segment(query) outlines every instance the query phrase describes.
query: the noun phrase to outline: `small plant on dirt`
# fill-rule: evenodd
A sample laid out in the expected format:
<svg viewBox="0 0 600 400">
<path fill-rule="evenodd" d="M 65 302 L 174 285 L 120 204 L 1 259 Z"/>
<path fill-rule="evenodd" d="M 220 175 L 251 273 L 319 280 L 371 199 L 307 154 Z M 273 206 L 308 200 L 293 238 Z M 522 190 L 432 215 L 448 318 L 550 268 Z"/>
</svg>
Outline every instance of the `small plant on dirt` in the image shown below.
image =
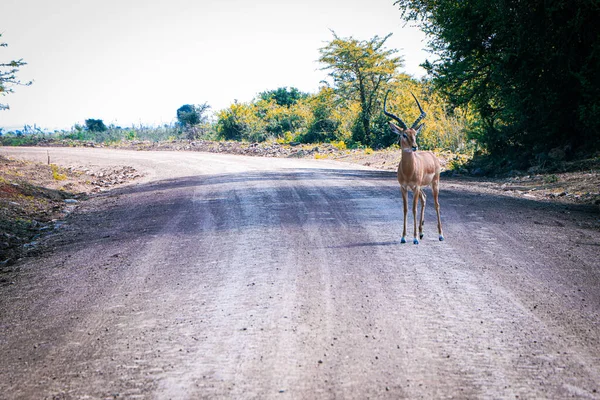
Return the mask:
<svg viewBox="0 0 600 400">
<path fill-rule="evenodd" d="M 447 168 L 450 170 L 458 171 L 465 168 L 465 165 L 469 162 L 470 158 L 468 156 L 461 154 L 456 154 L 452 155 L 452 153 L 448 153 L 448 157 L 453 157 L 448 160 Z"/>
<path fill-rule="evenodd" d="M 552 174 L 544 177 L 544 183 L 557 183 L 559 180 L 558 176 L 554 174 Z"/>
<path fill-rule="evenodd" d="M 295 137 L 292 132 L 286 131 L 283 135 L 283 136 L 276 138 L 275 142 L 281 145 L 288 144 L 295 141 Z"/>
<path fill-rule="evenodd" d="M 346 143 L 342 140 L 338 141 L 334 141 L 330 143 L 337 149 L 340 150 L 346 150 L 347 148 L 347 147 Z"/>
<path fill-rule="evenodd" d="M 61 181 L 67 179 L 67 176 L 63 174 L 60 173 L 59 168 L 57 165 L 53 164 L 51 164 L 52 175 L 54 180 Z"/>
<path fill-rule="evenodd" d="M 131 130 L 126 131 L 125 135 L 125 139 L 129 141 L 133 141 L 137 139 L 137 135 L 135 130 L 131 129 Z"/>
</svg>

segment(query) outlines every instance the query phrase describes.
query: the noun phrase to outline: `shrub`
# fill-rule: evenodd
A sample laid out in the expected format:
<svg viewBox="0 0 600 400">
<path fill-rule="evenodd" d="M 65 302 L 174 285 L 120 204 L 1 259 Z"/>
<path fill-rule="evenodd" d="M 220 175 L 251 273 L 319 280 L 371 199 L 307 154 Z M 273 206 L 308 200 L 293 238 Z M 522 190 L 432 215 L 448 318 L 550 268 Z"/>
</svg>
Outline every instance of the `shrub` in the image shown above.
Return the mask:
<svg viewBox="0 0 600 400">
<path fill-rule="evenodd" d="M 57 165 L 53 164 L 50 165 L 51 168 L 53 179 L 59 181 L 65 180 L 68 177 L 65 175 L 60 173 L 59 167 Z"/>
<path fill-rule="evenodd" d="M 104 123 L 101 119 L 86 119 L 85 121 L 86 129 L 91 132 L 103 132 L 107 130 L 108 129 Z"/>
<path fill-rule="evenodd" d="M 342 140 L 336 142 L 336 141 L 330 143 L 337 149 L 340 150 L 346 150 L 347 148 L 346 143 Z"/>
</svg>

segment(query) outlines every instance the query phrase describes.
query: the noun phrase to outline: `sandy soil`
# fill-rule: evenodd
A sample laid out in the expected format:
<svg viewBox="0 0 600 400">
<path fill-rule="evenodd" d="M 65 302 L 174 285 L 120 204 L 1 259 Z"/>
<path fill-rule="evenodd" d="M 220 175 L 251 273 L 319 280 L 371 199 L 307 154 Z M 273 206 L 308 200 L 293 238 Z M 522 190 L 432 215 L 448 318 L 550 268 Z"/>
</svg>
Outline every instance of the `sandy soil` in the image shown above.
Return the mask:
<svg viewBox="0 0 600 400">
<path fill-rule="evenodd" d="M 4 398 L 357 398 L 600 398 L 600 274 L 597 206 L 556 203 L 460 179 L 444 178 L 440 197 L 446 242 L 439 242 L 433 231 L 435 215 L 430 203 L 426 213 L 426 236 L 420 245 L 400 244 L 401 202 L 393 173 L 336 161 L 248 157 L 187 152 L 144 152 L 91 149 L 53 149 L 53 161 L 64 168 L 100 168 L 126 164 L 142 175 L 126 185 L 79 202 L 60 228 L 40 240 L 38 255 L 21 260 L 2 275 L 8 278 L 0 286 L 0 392 Z M 0 149 L 0 153 L 44 162 L 46 149 Z"/>
<path fill-rule="evenodd" d="M 74 210 L 79 202 L 88 199 L 90 195 L 103 192 L 133 180 L 140 176 L 134 169 L 126 165 L 98 167 L 90 166 L 80 167 L 66 166 L 62 167 L 51 162 L 48 151 L 46 163 L 24 160 L 0 155 L 0 272 L 25 255 L 36 251 L 36 245 L 39 238 L 61 225 L 63 220 Z M 0 282 L 6 280 L 0 275 Z"/>
</svg>

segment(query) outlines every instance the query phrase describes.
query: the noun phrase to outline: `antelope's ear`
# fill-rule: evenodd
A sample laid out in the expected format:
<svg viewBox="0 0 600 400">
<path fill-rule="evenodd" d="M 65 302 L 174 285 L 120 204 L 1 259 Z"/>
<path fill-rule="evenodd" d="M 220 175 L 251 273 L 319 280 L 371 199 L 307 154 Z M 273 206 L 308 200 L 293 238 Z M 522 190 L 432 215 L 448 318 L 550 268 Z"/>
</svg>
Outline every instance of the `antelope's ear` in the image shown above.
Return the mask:
<svg viewBox="0 0 600 400">
<path fill-rule="evenodd" d="M 404 132 L 402 129 L 393 123 L 392 122 L 388 122 L 391 130 L 392 130 L 392 132 L 399 136 L 403 134 Z"/>
<path fill-rule="evenodd" d="M 419 134 L 422 128 L 424 127 L 425 123 L 420 124 L 415 130 L 417 135 L 418 134 Z"/>
</svg>

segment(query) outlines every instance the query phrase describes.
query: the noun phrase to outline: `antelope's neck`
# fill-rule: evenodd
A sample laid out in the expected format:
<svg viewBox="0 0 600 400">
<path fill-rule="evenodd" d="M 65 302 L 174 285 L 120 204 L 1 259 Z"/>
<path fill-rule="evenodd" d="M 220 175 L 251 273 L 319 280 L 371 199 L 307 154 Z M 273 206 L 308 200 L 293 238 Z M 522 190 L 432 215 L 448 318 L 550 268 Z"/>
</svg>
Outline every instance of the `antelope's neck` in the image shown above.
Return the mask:
<svg viewBox="0 0 600 400">
<path fill-rule="evenodd" d="M 412 176 L 416 167 L 416 159 L 417 159 L 415 151 L 402 151 L 401 166 L 402 171 L 403 175 L 408 176 Z"/>
</svg>

